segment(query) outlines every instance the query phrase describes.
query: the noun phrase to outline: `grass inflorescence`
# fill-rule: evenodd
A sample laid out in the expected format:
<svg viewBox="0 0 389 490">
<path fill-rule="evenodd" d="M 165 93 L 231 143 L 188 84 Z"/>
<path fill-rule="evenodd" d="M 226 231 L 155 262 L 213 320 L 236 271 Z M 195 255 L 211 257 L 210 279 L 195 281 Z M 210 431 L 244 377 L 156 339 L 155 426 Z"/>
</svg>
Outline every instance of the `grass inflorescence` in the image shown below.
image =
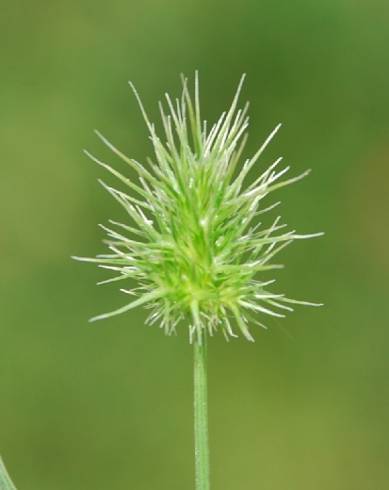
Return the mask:
<svg viewBox="0 0 389 490">
<path fill-rule="evenodd" d="M 258 222 L 258 216 L 274 208 L 277 204 L 262 206 L 264 198 L 274 191 L 302 179 L 308 172 L 281 181 L 290 167 L 281 167 L 282 158 L 278 158 L 267 168 L 259 173 L 255 164 L 281 125 L 275 128 L 253 156 L 242 159 L 249 122 L 247 115 L 248 105 L 238 109 L 238 101 L 244 79 L 242 77 L 230 107 L 211 128 L 201 119 L 198 77 L 196 73 L 194 98 L 191 96 L 186 79 L 182 77 L 183 90 L 180 98 L 173 100 L 166 94 L 165 105 L 159 104 L 164 136 L 158 136 L 154 125 L 150 120 L 135 88 L 131 86 L 138 101 L 149 132 L 154 152 L 154 160 L 148 160 L 147 166 L 125 155 L 96 130 L 97 135 L 107 147 L 137 173 L 137 181 L 131 180 L 111 166 L 87 152 L 88 156 L 115 176 L 128 190 L 119 190 L 101 181 L 102 185 L 127 212 L 128 220 L 124 223 L 111 221 L 109 226 L 102 226 L 106 233 L 109 253 L 92 258 L 76 258 L 97 263 L 101 267 L 113 271 L 116 275 L 100 283 L 136 281 L 137 287 L 131 290 L 122 288 L 123 293 L 134 295 L 132 300 L 117 310 L 94 317 L 92 321 L 108 318 L 128 311 L 140 305 L 146 306 L 150 311 L 147 324 L 158 323 L 168 335 L 174 333 L 181 322 L 189 327 L 190 339 L 201 339 L 203 330 L 211 335 L 220 329 L 228 339 L 240 332 L 247 340 L 254 341 L 249 329 L 249 323 L 256 323 L 264 327 L 265 316 L 282 317 L 291 310 L 294 303 L 315 305 L 311 303 L 289 299 L 283 294 L 275 293 L 269 288 L 274 281 L 264 279 L 263 272 L 282 267 L 273 261 L 278 253 L 295 240 L 319 236 L 320 234 L 301 235 L 287 229 L 278 216 L 268 227 Z M 254 175 L 249 184 L 249 173 Z"/>
</svg>

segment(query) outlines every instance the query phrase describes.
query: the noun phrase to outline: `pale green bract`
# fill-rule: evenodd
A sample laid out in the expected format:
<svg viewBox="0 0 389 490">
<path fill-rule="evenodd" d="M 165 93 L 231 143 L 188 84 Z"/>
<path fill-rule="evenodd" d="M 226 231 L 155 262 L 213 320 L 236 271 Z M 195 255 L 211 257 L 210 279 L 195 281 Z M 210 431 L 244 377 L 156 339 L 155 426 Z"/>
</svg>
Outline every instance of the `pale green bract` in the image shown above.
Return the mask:
<svg viewBox="0 0 389 490">
<path fill-rule="evenodd" d="M 98 263 L 100 267 L 114 271 L 117 275 L 99 284 L 135 279 L 139 287 L 131 290 L 121 289 L 124 293 L 137 296 L 134 300 L 117 310 L 94 317 L 91 321 L 109 318 L 144 304 L 150 311 L 147 324 L 158 323 L 168 335 L 174 333 L 180 323 L 188 325 L 190 340 L 201 339 L 204 330 L 211 334 L 220 329 L 228 339 L 240 331 L 247 340 L 254 341 L 249 329 L 250 321 L 266 328 L 262 321 L 265 316 L 283 317 L 285 312 L 292 311 L 291 304 L 296 303 L 311 305 L 316 304 L 288 299 L 284 295 L 271 292 L 268 288 L 273 281 L 263 279 L 262 272 L 282 267 L 272 262 L 277 253 L 296 239 L 315 237 L 322 234 L 299 235 L 292 231 L 285 231 L 279 217 L 268 227 L 257 222 L 257 217 L 278 205 L 261 207 L 263 200 L 269 193 L 303 178 L 308 172 L 283 181 L 279 180 L 290 168 L 279 169 L 280 157 L 259 175 L 254 165 L 281 125 L 276 127 L 252 158 L 241 161 L 248 125 L 247 106 L 238 110 L 238 100 L 244 79 L 242 77 L 231 106 L 210 129 L 200 116 L 199 85 L 196 72 L 194 101 L 191 97 L 186 79 L 182 77 L 183 89 L 181 97 L 173 101 L 166 93 L 167 110 L 159 103 L 164 133 L 163 141 L 156 133 L 155 126 L 150 121 L 135 88 L 131 84 L 149 131 L 155 157 L 154 161 L 149 160 L 147 167 L 126 156 L 96 130 L 97 135 L 110 150 L 137 172 L 138 177 L 136 183 L 87 152 L 89 157 L 107 170 L 129 189 L 127 193 L 100 182 L 128 213 L 128 223 L 111 222 L 111 227 L 102 226 L 109 238 L 105 241 L 110 253 L 91 258 L 75 257 L 76 259 Z M 246 184 L 250 169 L 254 175 L 253 183 Z"/>
</svg>

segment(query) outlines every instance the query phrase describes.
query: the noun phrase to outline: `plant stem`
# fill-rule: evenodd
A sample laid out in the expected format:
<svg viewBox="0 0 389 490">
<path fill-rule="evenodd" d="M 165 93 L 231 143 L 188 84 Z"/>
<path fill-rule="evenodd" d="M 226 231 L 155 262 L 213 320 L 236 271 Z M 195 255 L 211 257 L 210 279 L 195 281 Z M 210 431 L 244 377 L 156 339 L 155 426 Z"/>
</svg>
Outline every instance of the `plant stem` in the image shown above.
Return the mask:
<svg viewBox="0 0 389 490">
<path fill-rule="evenodd" d="M 0 490 L 16 490 L 9 476 L 1 458 L 0 456 Z"/>
<path fill-rule="evenodd" d="M 194 347 L 194 428 L 195 450 L 195 472 L 196 490 L 210 490 L 209 452 L 208 435 L 208 412 L 207 389 L 207 355 L 206 334 L 202 334 L 200 338 L 195 340 Z"/>
</svg>

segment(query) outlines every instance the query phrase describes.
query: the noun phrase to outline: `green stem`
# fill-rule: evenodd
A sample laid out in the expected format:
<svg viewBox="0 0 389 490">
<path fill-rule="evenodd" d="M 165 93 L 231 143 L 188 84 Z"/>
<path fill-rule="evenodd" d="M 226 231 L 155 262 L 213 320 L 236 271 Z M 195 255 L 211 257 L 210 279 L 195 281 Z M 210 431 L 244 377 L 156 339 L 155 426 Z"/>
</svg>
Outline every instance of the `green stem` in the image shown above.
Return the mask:
<svg viewBox="0 0 389 490">
<path fill-rule="evenodd" d="M 207 390 L 207 355 L 206 336 L 204 333 L 200 339 L 196 339 L 194 345 L 194 427 L 195 449 L 195 462 L 196 490 L 210 490 L 209 452 L 208 437 L 208 413 Z"/>
<path fill-rule="evenodd" d="M 1 458 L 0 456 L 0 490 L 16 490 L 8 474 Z"/>
</svg>

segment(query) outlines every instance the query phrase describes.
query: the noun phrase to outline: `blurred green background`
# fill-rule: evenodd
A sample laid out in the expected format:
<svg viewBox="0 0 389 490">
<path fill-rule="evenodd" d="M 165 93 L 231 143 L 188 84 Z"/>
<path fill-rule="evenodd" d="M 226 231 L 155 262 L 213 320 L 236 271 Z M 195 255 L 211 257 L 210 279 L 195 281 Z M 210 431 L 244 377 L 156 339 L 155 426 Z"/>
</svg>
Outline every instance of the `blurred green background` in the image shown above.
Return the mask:
<svg viewBox="0 0 389 490">
<path fill-rule="evenodd" d="M 210 344 L 210 416 L 213 490 L 382 490 L 389 487 L 388 288 L 388 210 L 389 6 L 387 2 L 325 1 L 152 1 L 1 1 L 0 137 L 1 141 L 0 220 L 0 451 L 20 490 L 155 489 L 193 489 L 192 434 L 192 356 L 186 333 L 167 339 L 159 329 L 143 326 L 144 312 L 138 311 L 103 323 L 88 325 L 87 318 L 124 303 L 115 287 L 96 288 L 94 283 L 107 276 L 102 270 L 70 261 L 70 254 L 91 255 L 103 251 L 98 223 L 123 216 L 122 211 L 95 181 L 105 173 L 80 153 L 84 146 L 103 158 L 108 155 L 91 130 L 97 127 L 129 154 L 142 161 L 151 151 L 141 116 L 126 81 L 134 80 L 152 117 L 158 116 L 156 102 L 166 91 L 179 92 L 179 73 L 200 71 L 203 113 L 211 121 L 228 105 L 242 71 L 248 75 L 242 100 L 251 100 L 251 125 L 248 151 L 253 151 L 279 120 L 285 125 L 260 163 L 266 166 L 275 155 L 284 155 L 296 173 L 312 167 L 310 178 L 281 192 L 283 217 L 301 232 L 325 230 L 326 236 L 320 240 L 296 243 L 281 258 L 289 266 L 278 275 L 280 287 L 294 297 L 325 302 L 323 309 L 300 308 L 286 320 L 270 322 L 270 331 L 255 330 L 256 344 L 240 340 L 227 344 L 221 335 Z"/>
</svg>

